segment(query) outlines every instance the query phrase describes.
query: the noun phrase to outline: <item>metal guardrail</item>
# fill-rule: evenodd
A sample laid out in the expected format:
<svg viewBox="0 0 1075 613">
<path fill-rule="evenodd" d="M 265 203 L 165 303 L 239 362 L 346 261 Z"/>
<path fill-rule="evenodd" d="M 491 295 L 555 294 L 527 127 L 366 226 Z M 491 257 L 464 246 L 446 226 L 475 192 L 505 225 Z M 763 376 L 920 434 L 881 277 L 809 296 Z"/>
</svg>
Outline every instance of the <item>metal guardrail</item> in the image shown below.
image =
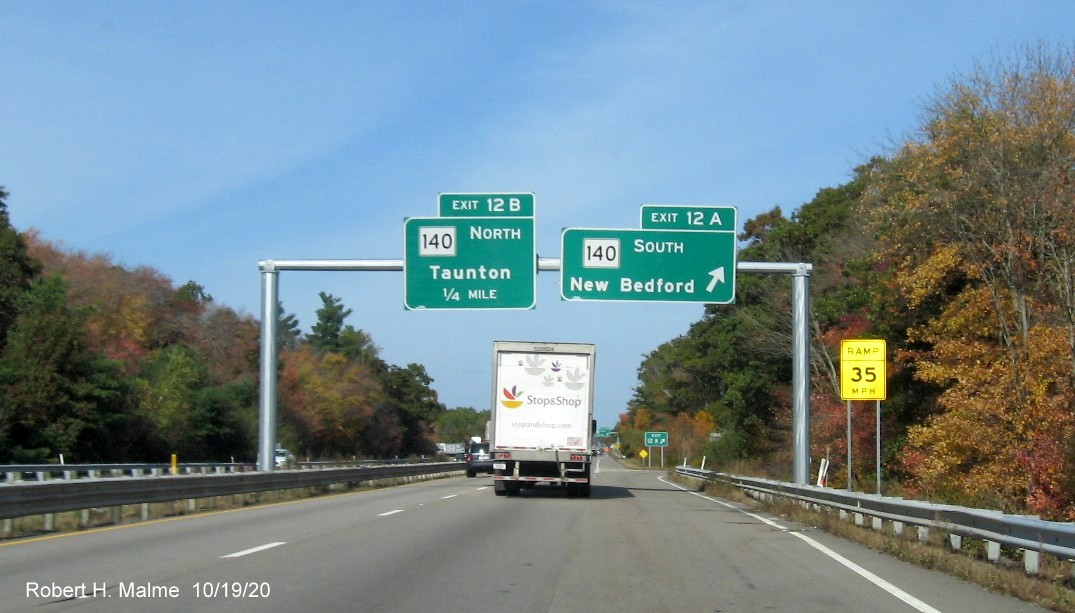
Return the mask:
<svg viewBox="0 0 1075 613">
<path fill-rule="evenodd" d="M 23 481 L 45 481 L 58 478 L 63 479 L 153 476 L 171 476 L 171 463 L 65 464 L 47 463 L 49 464 L 16 464 L 0 465 L 0 483 L 11 483 Z M 360 459 L 325 461 L 290 461 L 288 467 L 307 469 L 335 467 L 362 467 L 395 464 L 428 463 L 434 460 L 424 458 L 420 460 L 414 459 Z M 178 474 L 213 474 L 256 471 L 257 466 L 252 462 L 190 462 L 177 464 Z"/>
<path fill-rule="evenodd" d="M 141 476 L 157 476 L 170 474 L 171 465 L 167 463 L 120 463 L 116 464 L 22 464 L 0 465 L 1 482 L 10 483 L 25 481 L 44 481 L 56 478 L 66 479 Z M 180 474 L 201 474 L 252 471 L 257 467 L 252 463 L 207 463 L 183 463 L 178 465 Z"/>
<path fill-rule="evenodd" d="M 12 483 L 0 484 L 0 519 L 5 519 L 95 508 L 117 507 L 132 504 L 165 502 L 268 491 L 321 486 L 343 483 L 358 483 L 393 478 L 460 472 L 466 467 L 457 462 L 434 463 L 299 470 L 282 470 L 270 472 L 246 472 L 225 474 L 179 475 L 163 477 L 133 477 Z"/>
<path fill-rule="evenodd" d="M 1075 524 L 1042 520 L 1032 517 L 1007 514 L 995 511 L 917 501 L 820 487 L 738 476 L 686 467 L 677 467 L 676 472 L 681 475 L 709 481 L 722 481 L 746 490 L 796 500 L 803 503 L 836 508 L 843 511 L 909 525 L 936 529 L 962 537 L 975 538 L 1032 552 L 1043 552 L 1065 559 L 1075 559 Z"/>
</svg>

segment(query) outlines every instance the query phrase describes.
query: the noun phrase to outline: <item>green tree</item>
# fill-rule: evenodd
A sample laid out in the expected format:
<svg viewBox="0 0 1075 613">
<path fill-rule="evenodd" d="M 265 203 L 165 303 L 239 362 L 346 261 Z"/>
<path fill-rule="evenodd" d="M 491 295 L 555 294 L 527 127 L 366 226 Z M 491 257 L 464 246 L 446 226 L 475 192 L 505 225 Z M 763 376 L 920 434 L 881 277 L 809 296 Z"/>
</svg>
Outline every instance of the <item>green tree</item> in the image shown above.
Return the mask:
<svg viewBox="0 0 1075 613">
<path fill-rule="evenodd" d="M 474 436 L 485 438 L 486 424 L 490 419 L 490 410 L 479 411 L 471 407 L 459 407 L 441 412 L 436 421 L 440 442 L 453 443 L 467 441 Z"/>
<path fill-rule="evenodd" d="M 6 200 L 9 194 L 0 186 L 0 351 L 4 347 L 8 331 L 14 323 L 18 312 L 16 307 L 19 297 L 29 290 L 32 280 L 40 273 L 41 265 L 28 254 L 27 247 L 23 238 L 11 225 Z"/>
<path fill-rule="evenodd" d="M 302 335 L 298 318 L 292 313 L 286 313 L 282 302 L 278 302 L 277 309 L 277 343 L 278 349 L 293 349 L 297 347 Z"/>
<path fill-rule="evenodd" d="M 136 391 L 140 410 L 153 425 L 156 434 L 168 450 L 173 453 L 180 453 L 188 443 L 192 430 L 196 425 L 194 417 L 194 405 L 196 394 L 206 386 L 207 375 L 203 361 L 190 348 L 180 345 L 175 345 L 157 352 L 154 358 L 146 364 L 136 383 Z"/>
<path fill-rule="evenodd" d="M 340 352 L 341 338 L 344 328 L 344 321 L 353 311 L 344 307 L 341 299 L 321 291 L 319 295 L 323 306 L 316 311 L 317 321 L 313 326 L 311 332 L 307 337 L 307 341 L 311 346 L 320 351 Z"/>
<path fill-rule="evenodd" d="M 445 410 L 444 405 L 438 401 L 436 392 L 431 387 L 433 380 L 421 364 L 412 363 L 403 368 L 391 365 L 383 377 L 383 386 L 385 393 L 395 410 L 401 429 L 401 453 L 406 455 L 415 454 L 432 454 L 435 448 L 430 438 L 436 421 Z"/>
<path fill-rule="evenodd" d="M 85 337 L 85 312 L 69 309 L 64 282 L 56 276 L 35 282 L 16 302 L 17 315 L 7 337 L 7 343 L 0 357 L 0 433 L 5 440 L 8 459 L 19 461 L 41 461 L 61 453 L 70 455 L 78 452 L 86 434 L 95 429 L 107 429 L 111 417 L 120 411 L 122 386 L 115 366 L 88 350 Z"/>
<path fill-rule="evenodd" d="M 357 361 L 377 370 L 383 370 L 385 366 L 379 359 L 379 350 L 369 334 L 343 322 L 353 311 L 344 307 L 340 299 L 321 291 L 319 295 L 324 305 L 316 311 L 318 319 L 307 339 L 311 346 L 320 351 L 330 351 L 344 355 L 347 359 Z"/>
</svg>

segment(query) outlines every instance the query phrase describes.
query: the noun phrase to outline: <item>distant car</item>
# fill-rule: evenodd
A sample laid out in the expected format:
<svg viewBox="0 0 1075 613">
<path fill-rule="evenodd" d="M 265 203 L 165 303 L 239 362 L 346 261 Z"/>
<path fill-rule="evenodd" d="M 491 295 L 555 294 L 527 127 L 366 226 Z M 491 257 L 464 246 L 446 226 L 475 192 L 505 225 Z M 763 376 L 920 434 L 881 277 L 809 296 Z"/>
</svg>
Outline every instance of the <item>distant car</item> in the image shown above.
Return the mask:
<svg viewBox="0 0 1075 613">
<path fill-rule="evenodd" d="M 295 459 L 294 455 L 286 449 L 278 448 L 275 452 L 275 468 L 284 468 L 294 463 Z"/>
<path fill-rule="evenodd" d="M 475 477 L 478 472 L 481 472 L 489 474 L 493 474 L 493 460 L 490 450 L 490 442 L 471 442 L 466 457 L 467 467 L 466 471 L 467 477 Z"/>
</svg>

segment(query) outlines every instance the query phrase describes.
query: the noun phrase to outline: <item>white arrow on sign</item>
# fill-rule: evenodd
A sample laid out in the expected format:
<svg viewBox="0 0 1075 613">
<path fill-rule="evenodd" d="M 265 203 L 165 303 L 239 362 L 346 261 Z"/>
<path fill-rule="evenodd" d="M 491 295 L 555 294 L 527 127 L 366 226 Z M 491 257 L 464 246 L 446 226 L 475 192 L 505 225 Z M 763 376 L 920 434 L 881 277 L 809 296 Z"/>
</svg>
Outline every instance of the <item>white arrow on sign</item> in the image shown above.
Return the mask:
<svg viewBox="0 0 1075 613">
<path fill-rule="evenodd" d="M 708 273 L 711 277 L 711 279 L 707 286 L 706 291 L 708 292 L 712 292 L 718 282 L 722 283 L 725 282 L 725 268 L 722 266 L 713 270 Z"/>
</svg>

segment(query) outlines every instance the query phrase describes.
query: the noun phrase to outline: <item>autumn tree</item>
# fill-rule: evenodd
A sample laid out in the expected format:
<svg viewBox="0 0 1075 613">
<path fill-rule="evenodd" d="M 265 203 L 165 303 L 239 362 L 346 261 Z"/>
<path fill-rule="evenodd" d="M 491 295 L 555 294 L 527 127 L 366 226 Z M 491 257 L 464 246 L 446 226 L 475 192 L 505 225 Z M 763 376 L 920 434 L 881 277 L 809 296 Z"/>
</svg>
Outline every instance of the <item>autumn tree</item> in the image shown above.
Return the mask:
<svg viewBox="0 0 1075 613">
<path fill-rule="evenodd" d="M 1063 488 L 1044 462 L 1062 459 L 1060 473 L 1069 473 L 1073 439 L 1072 384 L 1075 379 L 1075 295 L 1072 291 L 1075 250 L 1071 221 L 1075 216 L 1075 59 L 1072 51 L 1030 47 L 1012 59 L 977 65 L 972 73 L 955 77 L 927 106 L 924 125 L 889 160 L 875 161 L 863 204 L 883 249 L 877 256 L 890 264 L 889 283 L 908 313 L 924 309 L 936 314 L 908 329 L 908 345 L 917 349 L 916 378 L 944 389 L 937 402 L 941 412 L 909 433 L 904 463 L 922 491 L 991 501 L 1008 509 L 1023 506 L 1052 515 L 1075 516 L 1075 494 Z"/>
<path fill-rule="evenodd" d="M 367 438 L 375 407 L 383 403 L 383 395 L 379 383 L 366 366 L 348 360 L 339 353 L 317 351 L 305 344 L 296 350 L 282 353 L 281 360 L 283 367 L 278 384 L 281 409 L 281 423 L 294 435 L 297 449 L 314 457 L 347 457 L 362 454 L 364 442 Z"/>
</svg>

